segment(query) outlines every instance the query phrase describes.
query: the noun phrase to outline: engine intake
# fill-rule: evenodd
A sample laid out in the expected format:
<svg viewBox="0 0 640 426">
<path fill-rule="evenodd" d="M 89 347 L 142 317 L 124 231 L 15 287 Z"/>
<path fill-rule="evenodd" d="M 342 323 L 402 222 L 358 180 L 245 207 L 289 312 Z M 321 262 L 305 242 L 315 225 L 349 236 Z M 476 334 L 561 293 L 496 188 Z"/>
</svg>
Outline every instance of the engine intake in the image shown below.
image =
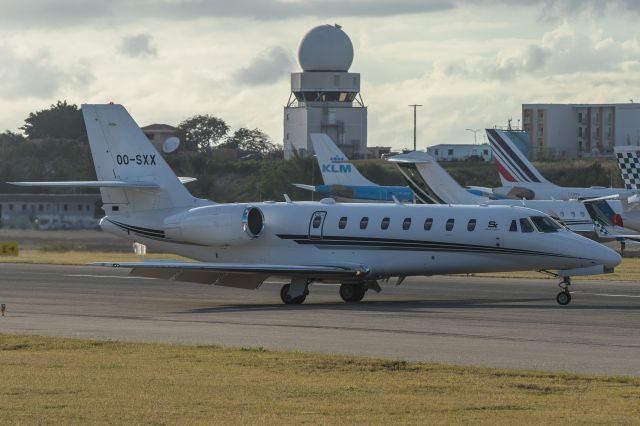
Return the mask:
<svg viewBox="0 0 640 426">
<path fill-rule="evenodd" d="M 227 205 L 225 206 L 208 206 L 195 209 L 166 218 L 164 228 L 166 237 L 173 240 L 212 246 L 228 246 L 244 244 L 260 236 L 264 229 L 265 224 L 263 212 L 256 206 Z"/>
<path fill-rule="evenodd" d="M 247 207 L 244 211 L 242 217 L 242 222 L 244 231 L 253 239 L 258 237 L 262 231 L 264 227 L 264 217 L 261 210 L 256 207 Z"/>
</svg>

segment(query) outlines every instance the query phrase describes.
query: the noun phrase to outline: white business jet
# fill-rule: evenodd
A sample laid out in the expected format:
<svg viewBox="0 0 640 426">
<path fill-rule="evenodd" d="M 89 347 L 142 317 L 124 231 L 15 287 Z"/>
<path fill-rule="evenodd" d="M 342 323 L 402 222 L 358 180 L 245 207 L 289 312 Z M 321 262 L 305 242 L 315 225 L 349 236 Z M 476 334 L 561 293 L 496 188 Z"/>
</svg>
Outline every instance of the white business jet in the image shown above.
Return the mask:
<svg viewBox="0 0 640 426">
<path fill-rule="evenodd" d="M 360 301 L 368 289 L 381 290 L 378 281 L 398 276 L 398 285 L 408 276 L 501 271 L 540 270 L 552 271 L 563 279 L 557 301 L 564 306 L 570 302 L 570 276 L 611 272 L 622 260 L 616 252 L 565 229 L 545 214 L 524 207 L 391 204 L 340 204 L 329 198 L 318 202 L 276 202 L 221 204 L 193 197 L 161 157 L 122 105 L 82 105 L 98 181 L 88 182 L 21 182 L 25 185 L 98 187 L 101 191 L 106 216 L 100 222 L 104 230 L 159 251 L 176 253 L 198 261 L 103 262 L 99 265 L 131 268 L 133 275 L 252 289 L 256 289 L 270 276 L 286 277 L 292 281 L 281 288 L 281 300 L 290 305 L 304 302 L 312 282 L 340 283 L 341 298 L 348 302 Z"/>
<path fill-rule="evenodd" d="M 470 193 L 464 188 L 445 170 L 438 163 L 434 158 L 424 151 L 416 151 L 399 155 L 386 159 L 396 165 L 418 200 L 425 202 L 432 200 L 444 204 L 479 204 L 515 206 L 522 205 L 548 214 L 574 232 L 588 235 L 594 238 L 598 235 L 595 225 L 594 220 L 598 220 L 601 226 L 614 227 L 612 217 L 616 214 L 609 200 L 601 199 L 580 201 L 576 200 L 526 200 L 504 199 L 496 200 Z"/>
</svg>

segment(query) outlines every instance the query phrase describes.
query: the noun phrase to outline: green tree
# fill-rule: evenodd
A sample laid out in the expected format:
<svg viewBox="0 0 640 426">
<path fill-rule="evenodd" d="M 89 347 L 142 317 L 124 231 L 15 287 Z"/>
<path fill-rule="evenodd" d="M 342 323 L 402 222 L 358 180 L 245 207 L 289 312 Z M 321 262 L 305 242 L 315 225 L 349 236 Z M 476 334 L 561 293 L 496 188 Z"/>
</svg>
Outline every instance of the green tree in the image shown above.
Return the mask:
<svg viewBox="0 0 640 426">
<path fill-rule="evenodd" d="M 50 106 L 50 108 L 30 113 L 24 124 L 21 128 L 29 139 L 41 139 L 46 138 L 76 140 L 87 140 L 87 134 L 81 110 L 74 104 L 69 104 L 64 100 Z"/>
<path fill-rule="evenodd" d="M 278 146 L 272 143 L 267 135 L 259 129 L 238 128 L 220 147 L 231 148 L 236 148 L 243 154 L 255 154 L 268 155 L 278 151 Z"/>
<path fill-rule="evenodd" d="M 203 153 L 207 153 L 211 152 L 212 148 L 223 140 L 229 131 L 229 127 L 224 120 L 210 115 L 196 115 L 181 122 L 178 126 L 182 143 L 183 149 L 190 151 L 197 151 Z"/>
</svg>

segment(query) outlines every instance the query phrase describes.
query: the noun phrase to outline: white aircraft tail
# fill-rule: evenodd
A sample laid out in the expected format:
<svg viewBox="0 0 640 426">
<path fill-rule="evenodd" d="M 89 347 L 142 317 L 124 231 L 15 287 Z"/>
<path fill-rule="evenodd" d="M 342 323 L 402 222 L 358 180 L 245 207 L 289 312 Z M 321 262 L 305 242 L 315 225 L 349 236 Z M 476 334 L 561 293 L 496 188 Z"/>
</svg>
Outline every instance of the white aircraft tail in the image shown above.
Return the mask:
<svg viewBox="0 0 640 426">
<path fill-rule="evenodd" d="M 541 183 L 554 186 L 556 185 L 545 179 L 535 167 L 515 145 L 510 138 L 504 131 L 496 129 L 485 129 L 491 146 L 498 171 L 503 186 L 513 186 L 518 183 Z"/>
<path fill-rule="evenodd" d="M 97 177 L 98 181 L 54 182 L 13 182 L 13 184 L 24 186 L 69 187 L 91 187 L 100 188 L 105 212 L 109 214 L 119 214 L 193 206 L 197 201 L 182 184 L 194 179 L 177 177 L 123 106 L 114 104 L 81 105 Z"/>
<path fill-rule="evenodd" d="M 421 202 L 431 204 L 435 203 L 442 204 L 477 204 L 487 200 L 486 198 L 471 194 L 467 191 L 456 181 L 439 165 L 435 159 L 425 152 L 421 151 L 415 151 L 408 153 L 395 156 L 388 159 L 388 161 L 395 163 L 399 169 L 408 185 Z"/>
<path fill-rule="evenodd" d="M 636 190 L 640 189 L 640 146 L 616 146 L 614 149 L 617 159 L 623 181 L 626 189 Z"/>
<path fill-rule="evenodd" d="M 360 186 L 378 186 L 361 175 L 357 169 L 346 157 L 340 150 L 328 135 L 321 133 L 310 134 L 311 141 L 313 145 L 314 150 L 322 175 L 325 185 L 331 185 Z"/>
</svg>

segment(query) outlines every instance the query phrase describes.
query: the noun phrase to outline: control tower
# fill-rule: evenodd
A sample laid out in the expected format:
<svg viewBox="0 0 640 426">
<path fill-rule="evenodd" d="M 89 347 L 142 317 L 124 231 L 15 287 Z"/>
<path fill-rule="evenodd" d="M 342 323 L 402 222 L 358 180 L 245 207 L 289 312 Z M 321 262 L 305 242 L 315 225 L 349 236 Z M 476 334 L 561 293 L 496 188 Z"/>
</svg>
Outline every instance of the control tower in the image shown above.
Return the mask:
<svg viewBox="0 0 640 426">
<path fill-rule="evenodd" d="M 314 154 L 309 133 L 326 133 L 350 159 L 365 158 L 367 151 L 367 110 L 360 95 L 360 74 L 348 72 L 353 60 L 353 46 L 349 38 L 339 25 L 321 25 L 312 29 L 302 38 L 298 50 L 298 61 L 302 71 L 291 73 L 291 93 L 287 104 L 284 109 L 284 159 L 294 158 L 294 150 L 302 157 Z"/>
</svg>

